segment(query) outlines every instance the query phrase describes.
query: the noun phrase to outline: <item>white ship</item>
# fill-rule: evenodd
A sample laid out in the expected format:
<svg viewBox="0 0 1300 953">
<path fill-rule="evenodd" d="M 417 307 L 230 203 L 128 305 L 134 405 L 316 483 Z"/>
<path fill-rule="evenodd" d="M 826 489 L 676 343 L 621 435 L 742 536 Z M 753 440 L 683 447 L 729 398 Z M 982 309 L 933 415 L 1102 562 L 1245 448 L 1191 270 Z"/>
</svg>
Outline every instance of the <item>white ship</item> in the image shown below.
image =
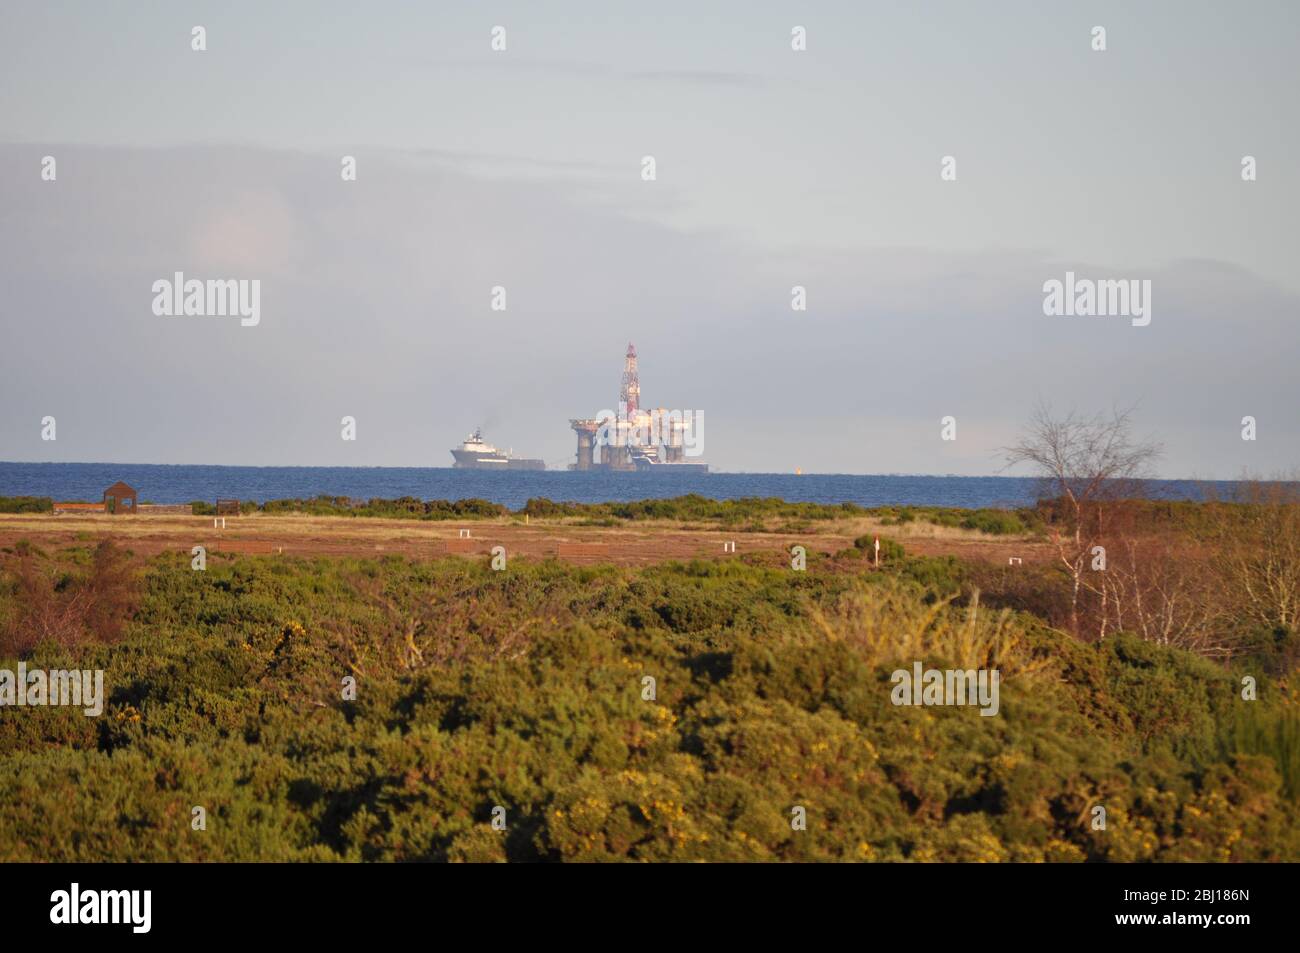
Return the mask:
<svg viewBox="0 0 1300 953">
<path fill-rule="evenodd" d="M 451 452 L 455 460 L 454 468 L 545 470 L 544 460 L 536 459 L 528 459 L 517 457 L 507 452 L 503 452 L 483 440 L 480 429 L 476 429 L 472 434 L 468 436 L 459 448 L 453 448 Z"/>
</svg>

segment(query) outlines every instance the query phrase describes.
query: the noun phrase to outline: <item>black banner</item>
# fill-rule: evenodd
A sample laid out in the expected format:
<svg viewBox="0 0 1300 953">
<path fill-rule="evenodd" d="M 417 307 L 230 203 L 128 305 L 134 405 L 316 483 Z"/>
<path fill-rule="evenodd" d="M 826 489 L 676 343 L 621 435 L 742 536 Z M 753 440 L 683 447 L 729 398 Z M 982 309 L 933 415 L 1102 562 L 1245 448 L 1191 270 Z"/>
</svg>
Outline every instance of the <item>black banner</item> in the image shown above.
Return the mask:
<svg viewBox="0 0 1300 953">
<path fill-rule="evenodd" d="M 1289 919 L 1283 910 L 1290 870 L 1262 865 L 1059 865 L 673 866 L 623 866 L 608 870 L 589 865 L 515 867 L 402 865 L 7 865 L 1 868 L 8 926 L 22 935 L 114 937 L 120 941 L 241 939 L 251 935 L 337 941 L 373 939 L 376 926 L 406 930 L 480 922 L 494 938 L 575 929 L 589 936 L 616 936 L 633 929 L 665 941 L 664 925 L 690 921 L 737 937 L 783 927 L 849 928 L 865 937 L 908 936 L 950 942 L 966 934 L 973 942 L 995 925 L 1001 932 L 1039 931 L 1059 939 L 1131 933 L 1183 942 L 1193 935 L 1224 941 L 1281 928 Z"/>
</svg>

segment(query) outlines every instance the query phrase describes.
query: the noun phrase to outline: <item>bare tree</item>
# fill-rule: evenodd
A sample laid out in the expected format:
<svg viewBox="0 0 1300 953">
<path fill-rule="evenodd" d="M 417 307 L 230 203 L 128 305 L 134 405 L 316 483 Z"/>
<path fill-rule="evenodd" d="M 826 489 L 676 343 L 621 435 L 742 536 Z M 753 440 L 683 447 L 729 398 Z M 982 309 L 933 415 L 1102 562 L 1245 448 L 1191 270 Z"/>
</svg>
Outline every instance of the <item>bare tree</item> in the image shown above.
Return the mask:
<svg viewBox="0 0 1300 953">
<path fill-rule="evenodd" d="M 1026 463 L 1033 465 L 1043 482 L 1042 496 L 1053 501 L 1056 520 L 1064 524 L 1053 527 L 1053 538 L 1059 558 L 1071 576 L 1070 629 L 1078 635 L 1081 593 L 1091 591 L 1102 600 L 1100 637 L 1105 637 L 1105 621 L 1111 614 L 1104 603 L 1113 590 L 1090 582 L 1087 575 L 1099 557 L 1094 551 L 1107 532 L 1108 503 L 1144 495 L 1144 483 L 1155 460 L 1161 456 L 1162 448 L 1150 439 L 1140 440 L 1132 436 L 1131 409 L 1114 409 L 1110 414 L 1084 417 L 1072 411 L 1064 417 L 1055 416 L 1047 403 L 1039 401 L 1018 443 L 1002 449 L 1007 468 Z"/>
<path fill-rule="evenodd" d="M 1106 572 L 1098 575 L 1108 597 L 1102 601 L 1099 627 L 1104 637 L 1108 622 L 1113 621 L 1115 629 L 1133 632 L 1145 640 L 1187 649 L 1209 657 L 1224 657 L 1232 654 L 1234 644 L 1230 627 L 1225 625 L 1224 603 L 1217 591 L 1212 560 L 1197 550 L 1189 536 L 1174 527 L 1153 528 L 1141 535 L 1122 526 L 1112 528 L 1113 550 Z"/>
<path fill-rule="evenodd" d="M 1300 492 L 1299 473 L 1272 480 L 1245 478 L 1238 484 L 1230 502 L 1211 503 L 1211 540 L 1217 554 L 1216 564 L 1223 582 L 1223 599 L 1234 607 L 1240 617 L 1266 629 L 1293 631 L 1300 627 Z"/>
</svg>

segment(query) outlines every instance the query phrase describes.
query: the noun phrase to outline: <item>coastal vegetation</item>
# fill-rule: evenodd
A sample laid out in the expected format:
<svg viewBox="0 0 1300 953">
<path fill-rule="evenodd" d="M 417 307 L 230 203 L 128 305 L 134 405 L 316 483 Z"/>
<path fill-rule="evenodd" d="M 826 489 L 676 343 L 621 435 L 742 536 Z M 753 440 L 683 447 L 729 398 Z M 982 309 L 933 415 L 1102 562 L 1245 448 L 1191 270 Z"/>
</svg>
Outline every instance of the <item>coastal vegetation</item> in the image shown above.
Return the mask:
<svg viewBox="0 0 1300 953">
<path fill-rule="evenodd" d="M 741 528 L 770 521 L 827 523 L 866 518 L 878 519 L 884 526 L 900 526 L 918 522 L 997 535 L 1013 535 L 1041 531 L 1043 520 L 1036 509 L 969 509 L 929 506 L 890 506 L 870 508 L 848 503 L 834 505 L 785 501 L 778 498 L 749 497 L 717 501 L 694 493 L 678 497 L 627 502 L 578 503 L 532 498 L 517 510 L 479 498 L 423 501 L 413 497 L 356 499 L 344 496 L 319 495 L 314 497 L 239 502 L 241 514 L 300 514 L 318 516 L 435 520 L 537 519 L 555 521 L 571 521 L 585 525 L 614 525 L 660 521 L 680 522 L 700 527 Z M 0 512 L 51 512 L 53 501 L 31 497 L 0 497 Z M 216 516 L 215 502 L 197 500 L 190 503 L 192 515 Z"/>
<path fill-rule="evenodd" d="M 1141 482 L 1159 447 L 1132 438 L 1127 415 L 1057 418 L 1041 407 L 1007 459 L 1035 464 L 1044 482 L 1042 503 L 1017 510 L 807 504 L 760 497 L 717 502 L 701 497 L 586 504 L 531 499 L 516 512 L 489 501 L 356 500 L 331 496 L 240 504 L 248 519 L 201 557 L 169 540 L 147 557 L 81 528 L 107 516 L 0 546 L 0 861 L 322 861 L 1300 861 L 1300 490 L 1295 481 L 1243 480 L 1231 499 L 1184 502 L 1147 499 Z M 53 704 L 10 708 L 14 671 L 103 671 L 103 714 Z M 931 671 L 985 676 L 978 704 L 922 702 L 896 688 Z M 48 499 L 0 499 L 9 526 L 57 524 Z M 483 521 L 495 529 L 463 528 L 457 556 L 418 521 Z M 333 549 L 326 555 L 287 553 L 271 531 L 282 524 Z M 692 553 L 702 535 L 726 530 L 709 559 L 655 555 L 663 540 Z M 168 523 L 141 517 L 124 539 L 153 545 Z M 358 517 L 408 521 L 369 527 L 350 544 L 340 529 Z M 613 559 L 604 535 L 637 551 Z M 414 538 L 413 550 L 383 556 L 383 548 Z M 525 555 L 494 543 L 512 533 Z M 192 515 L 213 515 L 212 503 L 194 502 Z"/>
<path fill-rule="evenodd" d="M 510 512 L 505 506 L 481 499 L 471 498 L 454 501 L 440 500 L 422 501 L 413 497 L 390 499 L 373 498 L 365 501 L 339 496 L 320 495 L 312 498 L 294 498 L 270 500 L 265 502 L 245 501 L 240 503 L 241 515 L 248 515 L 256 513 L 279 514 L 295 513 L 316 516 L 435 520 L 491 519 L 507 516 Z M 216 515 L 216 504 L 195 500 L 191 505 L 193 515 Z"/>
<path fill-rule="evenodd" d="M 304 558 L 211 554 L 201 573 L 186 552 L 135 558 L 108 542 L 53 548 L 24 543 L 0 553 L 0 667 L 104 669 L 107 703 L 101 718 L 58 707 L 0 710 L 0 860 L 793 860 L 976 861 L 1300 860 L 1295 635 L 1275 615 L 1225 611 L 1215 642 L 1231 652 L 1200 652 L 1113 626 L 1102 639 L 1072 633 L 1030 610 L 1052 585 L 1069 587 L 1067 571 L 1046 564 L 1032 585 L 1006 567 L 910 554 L 894 543 L 878 567 L 866 548 L 810 555 L 802 573 L 760 554 L 634 567 L 517 559 L 499 573 L 486 558 Z M 919 661 L 934 667 L 995 667 L 1003 674 L 999 715 L 983 718 L 974 707 L 899 707 L 891 702 L 891 672 Z M 791 827 L 795 808 L 805 810 L 806 830 Z M 1255 701 L 1243 699 L 1243 678 L 1253 679 Z M 204 808 L 205 829 L 193 828 L 194 807 Z"/>
<path fill-rule="evenodd" d="M 53 511 L 53 500 L 47 497 L 21 496 L 6 497 L 0 495 L 0 513 L 48 513 Z"/>
</svg>

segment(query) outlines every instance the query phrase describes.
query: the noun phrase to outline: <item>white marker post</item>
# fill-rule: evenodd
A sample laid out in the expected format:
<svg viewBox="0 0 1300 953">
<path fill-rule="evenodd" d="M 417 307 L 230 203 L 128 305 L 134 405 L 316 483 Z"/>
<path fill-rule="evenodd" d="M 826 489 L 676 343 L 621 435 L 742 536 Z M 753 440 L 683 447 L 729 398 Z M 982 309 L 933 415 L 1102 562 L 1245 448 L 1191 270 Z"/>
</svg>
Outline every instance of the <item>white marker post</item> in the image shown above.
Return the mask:
<svg viewBox="0 0 1300 953">
<path fill-rule="evenodd" d="M 879 560 L 880 542 L 878 537 L 874 539 L 874 563 L 877 567 L 879 564 Z"/>
</svg>

